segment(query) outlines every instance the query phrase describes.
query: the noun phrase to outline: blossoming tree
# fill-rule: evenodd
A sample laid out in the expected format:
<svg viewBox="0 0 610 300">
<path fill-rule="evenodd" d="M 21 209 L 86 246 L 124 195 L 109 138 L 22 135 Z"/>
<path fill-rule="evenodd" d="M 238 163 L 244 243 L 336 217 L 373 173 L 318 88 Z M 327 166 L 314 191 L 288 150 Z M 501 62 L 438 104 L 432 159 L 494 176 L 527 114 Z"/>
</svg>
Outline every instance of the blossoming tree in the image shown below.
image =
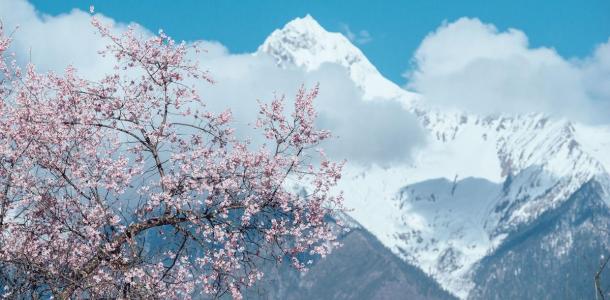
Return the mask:
<svg viewBox="0 0 610 300">
<path fill-rule="evenodd" d="M 116 72 L 94 82 L 81 78 L 73 67 L 60 74 L 38 72 L 32 64 L 21 68 L 9 51 L 10 38 L 0 32 L 0 270 L 0 293 L 9 298 L 97 299 L 102 298 L 188 298 L 203 294 L 213 297 L 226 295 L 241 299 L 243 290 L 261 278 L 260 262 L 267 260 L 288 261 L 301 270 L 311 255 L 325 255 L 336 243 L 334 231 L 328 219 L 341 208 L 341 194 L 333 195 L 330 191 L 340 177 L 341 164 L 321 157 L 314 165 L 310 160 L 316 146 L 330 134 L 314 127 L 315 113 L 312 102 L 318 90 L 298 90 L 291 113 L 286 113 L 282 98 L 261 105 L 257 127 L 267 142 L 260 148 L 234 136 L 230 111 L 215 113 L 207 111 L 192 82 L 212 80 L 188 57 L 197 46 L 177 43 L 162 33 L 150 38 L 141 38 L 131 29 L 116 35 L 93 16 L 92 23 L 109 43 L 102 55 L 114 56 Z M 293 189 L 294 184 L 305 188 Z"/>
</svg>

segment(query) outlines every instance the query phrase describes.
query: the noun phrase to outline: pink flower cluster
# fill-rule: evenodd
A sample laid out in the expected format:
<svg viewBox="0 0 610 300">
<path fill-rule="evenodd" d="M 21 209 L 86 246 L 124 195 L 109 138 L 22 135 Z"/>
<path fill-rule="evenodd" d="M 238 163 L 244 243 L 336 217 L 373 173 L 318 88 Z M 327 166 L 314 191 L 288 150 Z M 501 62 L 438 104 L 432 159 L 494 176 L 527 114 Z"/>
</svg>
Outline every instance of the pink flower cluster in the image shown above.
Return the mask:
<svg viewBox="0 0 610 300">
<path fill-rule="evenodd" d="M 329 218 L 343 209 L 341 196 L 330 192 L 340 178 L 342 163 L 328 161 L 321 152 L 317 164 L 308 160 L 318 144 L 329 136 L 328 132 L 314 128 L 316 114 L 312 104 L 319 88 L 309 91 L 302 87 L 297 94 L 292 114 L 286 113 L 282 97 L 262 106 L 257 125 L 267 139 L 266 145 L 258 149 L 234 136 L 230 111 L 216 114 L 207 111 L 192 82 L 200 80 L 212 82 L 209 76 L 186 56 L 197 47 L 182 43 L 178 44 L 161 32 L 152 38 L 139 38 L 133 28 L 118 36 L 94 17 L 91 22 L 110 43 L 102 53 L 117 59 L 116 72 L 94 82 L 81 78 L 73 67 L 68 67 L 63 74 L 41 73 L 29 64 L 22 71 L 9 51 L 10 39 L 0 32 L 0 263 L 0 292 L 8 298 L 144 298 L 183 299 L 205 293 L 215 297 L 228 293 L 235 299 L 242 299 L 242 292 L 262 277 L 260 265 L 264 260 L 289 261 L 300 270 L 305 267 L 304 256 L 325 255 L 338 243 Z M 297 184 L 302 190 L 291 190 L 290 184 Z"/>
</svg>

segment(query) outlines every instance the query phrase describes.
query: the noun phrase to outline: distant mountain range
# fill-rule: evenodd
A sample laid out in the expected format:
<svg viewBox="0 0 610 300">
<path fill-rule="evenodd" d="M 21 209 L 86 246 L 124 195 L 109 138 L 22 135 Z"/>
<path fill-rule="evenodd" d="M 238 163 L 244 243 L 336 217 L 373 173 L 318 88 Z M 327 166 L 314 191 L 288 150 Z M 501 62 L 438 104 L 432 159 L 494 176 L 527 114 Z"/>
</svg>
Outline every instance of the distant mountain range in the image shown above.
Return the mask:
<svg viewBox="0 0 610 300">
<path fill-rule="evenodd" d="M 312 71 L 327 63 L 343 66 L 366 101 L 392 100 L 401 103 L 404 109 L 413 113 L 427 132 L 426 144 L 416 150 L 413 162 L 387 168 L 348 166 L 341 184 L 351 216 L 358 225 L 343 238 L 345 246 L 314 265 L 310 273 L 301 276 L 287 269 L 276 270 L 276 275 L 269 275 L 268 291 L 257 295 L 274 299 L 449 299 L 454 297 L 465 299 L 594 299 L 593 278 L 602 256 L 610 254 L 610 175 L 610 127 L 586 125 L 538 114 L 516 115 L 476 115 L 461 111 L 431 108 L 423 95 L 407 91 L 383 77 L 358 48 L 341 34 L 327 32 L 310 15 L 292 21 L 270 35 L 254 55 L 271 55 L 281 68 L 291 65 Z M 610 288 L 610 271 L 603 281 Z"/>
</svg>

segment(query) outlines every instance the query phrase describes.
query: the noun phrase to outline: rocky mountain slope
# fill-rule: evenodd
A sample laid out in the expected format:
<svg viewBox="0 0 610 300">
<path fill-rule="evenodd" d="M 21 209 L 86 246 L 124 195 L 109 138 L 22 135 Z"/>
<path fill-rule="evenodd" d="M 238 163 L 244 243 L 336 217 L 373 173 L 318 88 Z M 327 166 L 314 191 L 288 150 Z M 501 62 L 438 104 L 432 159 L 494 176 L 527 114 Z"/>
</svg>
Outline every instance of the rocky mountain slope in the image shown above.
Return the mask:
<svg viewBox="0 0 610 300">
<path fill-rule="evenodd" d="M 289 300 L 310 299 L 360 299 L 364 300 L 377 299 L 432 299 L 436 300 L 447 299 L 456 299 L 451 294 L 444 290 L 432 279 L 419 269 L 400 259 L 384 246 L 372 235 L 364 229 L 357 225 L 347 233 L 342 236 L 340 240 L 343 246 L 337 249 L 324 259 L 317 259 L 309 270 L 305 273 L 300 273 L 285 264 L 278 268 L 274 265 L 270 265 L 262 283 L 250 291 L 246 299 L 285 299 Z"/>
</svg>

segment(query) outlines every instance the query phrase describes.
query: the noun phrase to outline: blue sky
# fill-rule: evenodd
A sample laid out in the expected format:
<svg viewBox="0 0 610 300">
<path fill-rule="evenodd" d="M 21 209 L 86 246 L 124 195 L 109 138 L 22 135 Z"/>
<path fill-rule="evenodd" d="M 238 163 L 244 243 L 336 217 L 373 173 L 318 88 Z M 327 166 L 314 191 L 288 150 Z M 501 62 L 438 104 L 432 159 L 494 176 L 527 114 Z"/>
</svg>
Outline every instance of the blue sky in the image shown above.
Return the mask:
<svg viewBox="0 0 610 300">
<path fill-rule="evenodd" d="M 426 35 L 437 28 L 445 20 L 451 22 L 463 16 L 480 18 L 483 22 L 494 24 L 501 31 L 511 27 L 525 31 L 532 47 L 544 46 L 556 49 L 560 55 L 567 58 L 588 56 L 597 44 L 607 41 L 610 36 L 610 0 L 577 1 L 573 0 L 538 1 L 515 0 L 509 1 L 443 1 L 425 0 L 403 1 L 273 1 L 158 1 L 113 0 L 93 1 L 56 1 L 36 0 L 32 2 L 39 11 L 53 15 L 68 12 L 75 7 L 87 11 L 90 4 L 95 4 L 96 11 L 123 22 L 137 22 L 152 30 L 162 28 L 176 39 L 193 40 L 203 39 L 219 41 L 235 53 L 254 51 L 269 33 L 292 19 L 310 13 L 329 31 L 345 31 L 347 25 L 354 34 L 364 30 L 370 34 L 370 41 L 358 45 L 385 76 L 398 83 L 404 83 L 405 79 L 401 75 L 409 68 L 413 53 Z"/>
</svg>

